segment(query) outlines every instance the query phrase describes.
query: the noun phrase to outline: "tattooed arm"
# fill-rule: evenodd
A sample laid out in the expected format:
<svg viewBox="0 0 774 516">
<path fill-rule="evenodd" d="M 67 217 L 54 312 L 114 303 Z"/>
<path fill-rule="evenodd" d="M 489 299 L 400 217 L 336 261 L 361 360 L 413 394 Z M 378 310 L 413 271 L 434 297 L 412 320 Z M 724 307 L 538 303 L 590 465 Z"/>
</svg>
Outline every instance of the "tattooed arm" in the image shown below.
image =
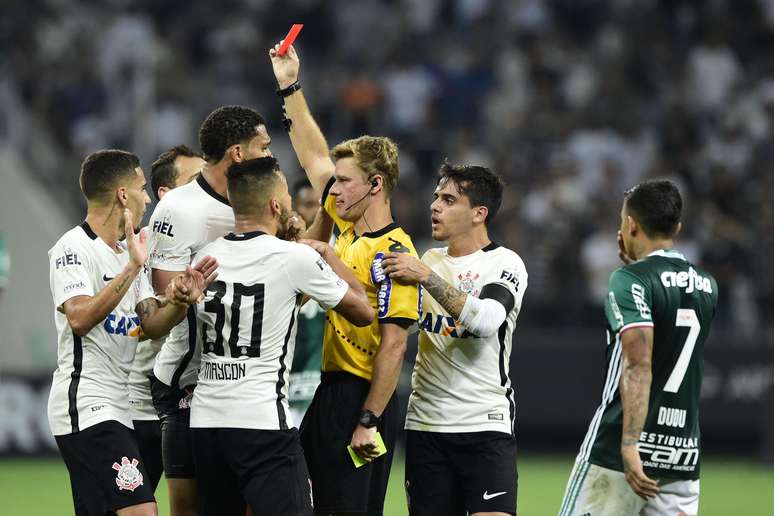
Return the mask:
<svg viewBox="0 0 774 516">
<path fill-rule="evenodd" d="M 383 261 L 384 272 L 391 278 L 404 283 L 419 283 L 454 319 L 459 319 L 466 302 L 468 295 L 454 287 L 440 277 L 429 267 L 416 257 L 406 253 L 389 253 Z"/>
<path fill-rule="evenodd" d="M 138 303 L 135 309 L 140 319 L 143 332 L 148 338 L 155 339 L 163 337 L 185 317 L 188 306 L 195 303 L 202 297 L 208 285 L 217 278 L 218 261 L 210 256 L 205 256 L 194 267 L 188 266 L 185 273 L 178 274 L 168 285 L 165 294 L 161 299 L 153 298 L 147 298 Z"/>
<path fill-rule="evenodd" d="M 136 306 L 136 312 L 140 319 L 144 335 L 150 339 L 158 339 L 165 335 L 184 318 L 188 307 L 186 303 L 173 302 L 169 302 L 165 296 L 160 299 L 154 298 L 149 298 L 142 301 Z"/>
<path fill-rule="evenodd" d="M 131 286 L 142 266 L 131 262 L 124 267 L 121 273 L 117 274 L 100 292 L 93 296 L 77 296 L 69 299 L 63 303 L 61 310 L 66 316 L 69 324 L 75 334 L 82 337 L 107 318 L 120 302 Z"/>
<path fill-rule="evenodd" d="M 468 294 L 459 290 L 451 285 L 431 270 L 426 279 L 420 282 L 422 286 L 454 319 L 459 320 L 467 299 Z"/>
<path fill-rule="evenodd" d="M 652 367 L 653 327 L 636 327 L 624 332 L 621 336 L 622 350 L 622 371 L 619 386 L 623 412 L 623 426 L 621 444 L 621 451 L 625 476 L 627 481 L 635 492 L 644 499 L 655 496 L 658 491 L 657 483 L 645 475 L 637 446 L 647 416 L 652 378 Z"/>
</svg>

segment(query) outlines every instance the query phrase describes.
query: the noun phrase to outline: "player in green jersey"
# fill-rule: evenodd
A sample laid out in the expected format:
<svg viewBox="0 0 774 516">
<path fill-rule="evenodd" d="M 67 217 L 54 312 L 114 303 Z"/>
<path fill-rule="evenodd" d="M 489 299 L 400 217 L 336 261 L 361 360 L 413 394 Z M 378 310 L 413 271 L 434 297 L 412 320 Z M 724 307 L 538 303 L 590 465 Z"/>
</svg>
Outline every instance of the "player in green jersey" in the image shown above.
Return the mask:
<svg viewBox="0 0 774 516">
<path fill-rule="evenodd" d="M 676 186 L 668 181 L 647 181 L 626 192 L 622 210 L 619 238 L 620 255 L 625 265 L 611 274 L 605 308 L 607 323 L 607 374 L 601 403 L 594 416 L 575 463 L 560 511 L 560 516 L 619 516 L 694 515 L 698 513 L 700 440 L 698 413 L 703 367 L 703 349 L 716 309 L 718 292 L 715 278 L 689 262 L 673 246 L 673 240 L 681 228 L 682 199 Z"/>
</svg>

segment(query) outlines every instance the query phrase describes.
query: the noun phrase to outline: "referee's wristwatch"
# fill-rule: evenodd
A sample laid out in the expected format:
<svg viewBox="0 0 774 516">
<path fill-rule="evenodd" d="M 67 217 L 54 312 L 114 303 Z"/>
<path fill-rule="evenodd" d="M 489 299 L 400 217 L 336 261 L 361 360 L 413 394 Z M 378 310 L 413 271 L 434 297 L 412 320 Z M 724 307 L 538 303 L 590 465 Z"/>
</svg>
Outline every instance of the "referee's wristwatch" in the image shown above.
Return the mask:
<svg viewBox="0 0 774 516">
<path fill-rule="evenodd" d="M 376 426 L 381 422 L 381 418 L 376 416 L 373 412 L 367 409 L 362 409 L 360 413 L 359 420 L 359 424 L 366 428 L 372 428 Z"/>
</svg>

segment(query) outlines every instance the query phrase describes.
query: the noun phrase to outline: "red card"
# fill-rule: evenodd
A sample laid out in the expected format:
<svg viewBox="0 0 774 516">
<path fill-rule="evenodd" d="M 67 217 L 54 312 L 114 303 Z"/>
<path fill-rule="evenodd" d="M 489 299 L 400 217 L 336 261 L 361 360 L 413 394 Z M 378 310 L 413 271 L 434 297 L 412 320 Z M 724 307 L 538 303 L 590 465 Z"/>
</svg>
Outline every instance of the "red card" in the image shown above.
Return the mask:
<svg viewBox="0 0 774 516">
<path fill-rule="evenodd" d="M 300 32 L 303 27 L 303 24 L 293 24 L 290 30 L 284 39 L 283 42 L 278 51 L 278 56 L 284 56 L 289 48 L 293 43 L 296 39 Z"/>
</svg>

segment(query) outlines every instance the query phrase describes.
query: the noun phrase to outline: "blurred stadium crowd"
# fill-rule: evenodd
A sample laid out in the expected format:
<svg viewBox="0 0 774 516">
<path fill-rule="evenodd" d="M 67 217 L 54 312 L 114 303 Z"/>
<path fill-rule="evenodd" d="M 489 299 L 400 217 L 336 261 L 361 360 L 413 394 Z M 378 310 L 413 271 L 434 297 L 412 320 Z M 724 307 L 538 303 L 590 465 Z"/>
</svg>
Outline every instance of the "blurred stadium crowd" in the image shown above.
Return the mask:
<svg viewBox="0 0 774 516">
<path fill-rule="evenodd" d="M 767 257 L 774 256 L 774 23 L 774 0 L 221 0 L 217 2 L 182 0 L 30 0 L 5 3 L 0 21 L 0 141 L 18 149 L 45 183 L 60 192 L 63 203 L 81 204 L 75 173 L 84 154 L 100 147 L 127 148 L 141 155 L 146 170 L 159 151 L 182 142 L 196 145 L 196 131 L 205 114 L 218 105 L 236 103 L 253 106 L 270 119 L 274 152 L 291 175 L 298 167 L 281 126 L 280 106 L 267 52 L 293 22 L 306 23 L 297 46 L 302 60 L 302 84 L 330 143 L 364 133 L 393 136 L 401 150 L 401 184 L 392 206 L 397 217 L 422 248 L 430 246 L 428 208 L 436 171 L 443 160 L 490 165 L 508 181 L 504 204 L 494 226 L 494 235 L 523 256 L 531 278 L 522 328 L 567 324 L 600 327 L 608 274 L 618 265 L 615 238 L 623 190 L 647 177 L 668 176 L 681 183 L 687 204 L 681 250 L 716 275 L 722 292 L 717 324 L 753 341 L 773 328 L 774 284 Z"/>
</svg>

